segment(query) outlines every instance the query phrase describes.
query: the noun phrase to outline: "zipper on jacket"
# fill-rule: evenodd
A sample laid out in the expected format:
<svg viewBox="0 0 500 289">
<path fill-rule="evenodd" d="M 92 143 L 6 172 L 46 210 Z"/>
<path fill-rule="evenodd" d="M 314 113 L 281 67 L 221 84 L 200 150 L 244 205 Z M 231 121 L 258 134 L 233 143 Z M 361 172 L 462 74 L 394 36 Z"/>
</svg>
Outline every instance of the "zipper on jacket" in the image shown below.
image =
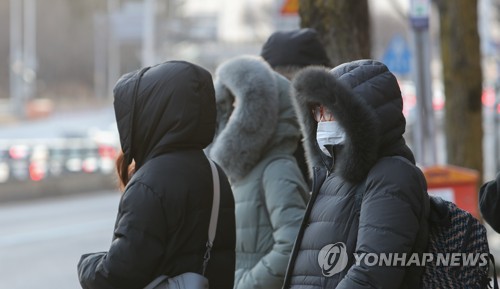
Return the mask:
<svg viewBox="0 0 500 289">
<path fill-rule="evenodd" d="M 329 174 L 327 169 L 318 167 L 314 167 L 311 197 L 307 206 L 297 237 L 293 247 L 285 277 L 283 288 L 289 288 L 291 287 L 290 283 L 291 275 L 293 272 L 296 258 L 301 245 L 301 244 L 305 229 L 309 226 L 309 217 L 318 194 L 322 183 L 324 182 L 328 174 Z"/>
<path fill-rule="evenodd" d="M 331 163 L 331 166 L 328 165 L 329 162 L 328 159 L 325 159 L 325 155 L 324 154 L 319 148 L 317 149 L 323 165 L 326 170 L 326 176 L 329 176 L 333 171 L 333 169 L 335 161 L 335 157 L 333 146 L 329 147 L 326 148 L 329 150 L 332 160 Z M 314 173 L 313 178 L 316 176 L 316 173 Z M 313 186 L 314 184 L 314 178 L 313 180 Z M 316 169 L 316 167 L 313 168 Z"/>
</svg>

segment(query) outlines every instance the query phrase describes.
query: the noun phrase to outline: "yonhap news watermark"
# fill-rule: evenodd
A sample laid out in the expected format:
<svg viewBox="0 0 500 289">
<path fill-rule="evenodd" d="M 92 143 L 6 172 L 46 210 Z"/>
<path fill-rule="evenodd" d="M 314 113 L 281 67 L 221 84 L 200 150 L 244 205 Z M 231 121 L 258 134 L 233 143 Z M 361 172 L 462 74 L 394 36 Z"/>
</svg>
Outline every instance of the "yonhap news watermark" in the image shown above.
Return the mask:
<svg viewBox="0 0 500 289">
<path fill-rule="evenodd" d="M 420 254 L 416 253 L 409 254 L 403 253 L 382 253 L 378 254 L 372 253 L 354 253 L 355 263 L 357 265 L 364 264 L 368 266 L 425 266 L 433 263 L 437 266 L 484 266 L 488 265 L 488 253 L 455 253 L 424 253 Z"/>
<path fill-rule="evenodd" d="M 354 261 L 354 265 L 372 266 L 389 266 L 398 267 L 421 266 L 433 265 L 438 266 L 448 266 L 452 267 L 463 266 L 487 266 L 489 261 L 489 253 L 458 253 L 460 252 L 446 253 L 434 252 L 432 253 L 413 253 L 409 254 L 405 253 L 353 253 Z M 318 263 L 322 270 L 323 276 L 330 277 L 344 270 L 348 263 L 348 256 L 346 246 L 342 241 L 334 244 L 328 244 L 321 249 L 318 255 Z"/>
</svg>

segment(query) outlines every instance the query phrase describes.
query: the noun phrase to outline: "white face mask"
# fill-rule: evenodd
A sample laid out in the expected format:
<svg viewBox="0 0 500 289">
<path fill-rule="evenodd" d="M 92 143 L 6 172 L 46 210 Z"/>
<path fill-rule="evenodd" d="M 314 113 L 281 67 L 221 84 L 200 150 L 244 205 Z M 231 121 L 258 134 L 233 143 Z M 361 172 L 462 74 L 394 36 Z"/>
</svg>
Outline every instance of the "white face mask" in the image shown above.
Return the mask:
<svg viewBox="0 0 500 289">
<path fill-rule="evenodd" d="M 331 156 L 328 150 L 324 145 L 336 145 L 343 144 L 345 140 L 346 135 L 344 130 L 337 121 L 327 121 L 323 122 L 319 122 L 317 128 L 317 141 L 319 146 L 323 152 L 329 156 Z"/>
</svg>

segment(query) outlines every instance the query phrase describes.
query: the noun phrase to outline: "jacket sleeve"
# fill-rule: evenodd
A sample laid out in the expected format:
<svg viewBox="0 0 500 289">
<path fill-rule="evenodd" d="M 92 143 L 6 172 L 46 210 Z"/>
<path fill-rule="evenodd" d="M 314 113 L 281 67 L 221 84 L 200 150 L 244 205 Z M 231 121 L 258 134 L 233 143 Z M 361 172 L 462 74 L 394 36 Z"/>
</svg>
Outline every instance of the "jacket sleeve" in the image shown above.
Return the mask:
<svg viewBox="0 0 500 289">
<path fill-rule="evenodd" d="M 486 183 L 482 185 L 479 194 L 479 203 L 480 211 L 482 215 L 485 220 L 496 232 L 500 233 L 500 172 L 496 175 L 496 179 Z"/>
<path fill-rule="evenodd" d="M 133 288 L 142 288 L 152 280 L 154 272 L 157 272 L 164 251 L 166 240 L 165 232 L 166 224 L 160 199 L 146 185 L 135 183 L 125 191 L 120 204 L 119 214 L 116 222 L 113 241 L 108 252 L 95 253 L 83 255 L 78 264 L 78 276 L 83 289 L 105 289 L 118 288 L 122 289 Z"/>
<path fill-rule="evenodd" d="M 425 179 L 416 167 L 396 159 L 389 159 L 382 164 L 374 167 L 368 176 L 366 183 L 366 189 L 361 208 L 356 249 L 357 255 L 374 253 L 380 259 L 380 254 L 389 253 L 397 253 L 402 257 L 404 252 L 409 258 L 417 238 L 421 217 L 424 212 L 424 205 L 426 188 Z M 355 261 L 346 275 L 339 284 L 337 289 L 376 288 L 400 288 L 403 282 L 406 266 L 388 266 L 377 264 L 373 265 L 374 258 L 360 258 L 362 261 Z"/>
<path fill-rule="evenodd" d="M 268 253 L 251 269 L 243 272 L 236 281 L 235 288 L 239 289 L 260 288 L 281 288 L 291 252 L 297 234 L 305 211 L 305 199 L 308 191 L 307 186 L 295 162 L 284 159 L 274 160 L 264 171 L 263 182 L 263 187 L 266 206 L 268 211 L 273 231 L 274 244 L 272 250 Z"/>
</svg>

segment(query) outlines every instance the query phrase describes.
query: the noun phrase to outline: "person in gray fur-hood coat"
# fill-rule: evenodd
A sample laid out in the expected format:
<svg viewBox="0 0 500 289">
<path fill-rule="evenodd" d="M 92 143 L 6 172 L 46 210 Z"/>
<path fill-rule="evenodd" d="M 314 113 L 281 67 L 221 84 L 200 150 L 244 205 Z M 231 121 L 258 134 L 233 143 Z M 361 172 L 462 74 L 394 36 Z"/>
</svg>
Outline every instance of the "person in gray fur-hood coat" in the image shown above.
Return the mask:
<svg viewBox="0 0 500 289">
<path fill-rule="evenodd" d="M 416 166 L 413 154 L 404 142 L 405 119 L 402 113 L 402 97 L 396 78 L 383 63 L 372 60 L 359 60 L 340 65 L 329 71 L 323 68 L 313 67 L 302 70 L 292 81 L 294 105 L 297 111 L 304 137 L 304 143 L 313 184 L 312 194 L 292 253 L 283 288 L 339 288 L 419 288 L 424 267 L 379 266 L 371 264 L 367 259 L 356 260 L 353 254 L 410 253 L 424 253 L 428 240 L 428 225 L 429 203 L 424 175 Z M 317 135 L 318 122 L 312 111 L 319 106 L 330 111 L 334 119 L 345 133 L 344 140 L 335 145 L 326 146 L 329 155 L 318 146 Z"/>
<path fill-rule="evenodd" d="M 235 288 L 239 289 L 256 288 L 281 288 L 289 258 L 305 209 L 309 190 L 293 155 L 300 137 L 300 130 L 289 94 L 290 84 L 288 80 L 272 70 L 270 66 L 260 57 L 242 56 L 223 62 L 217 69 L 215 85 L 218 116 L 216 138 L 207 152 L 224 170 L 229 178 L 235 199 L 236 207 L 236 226 L 237 230 Z"/>
</svg>

